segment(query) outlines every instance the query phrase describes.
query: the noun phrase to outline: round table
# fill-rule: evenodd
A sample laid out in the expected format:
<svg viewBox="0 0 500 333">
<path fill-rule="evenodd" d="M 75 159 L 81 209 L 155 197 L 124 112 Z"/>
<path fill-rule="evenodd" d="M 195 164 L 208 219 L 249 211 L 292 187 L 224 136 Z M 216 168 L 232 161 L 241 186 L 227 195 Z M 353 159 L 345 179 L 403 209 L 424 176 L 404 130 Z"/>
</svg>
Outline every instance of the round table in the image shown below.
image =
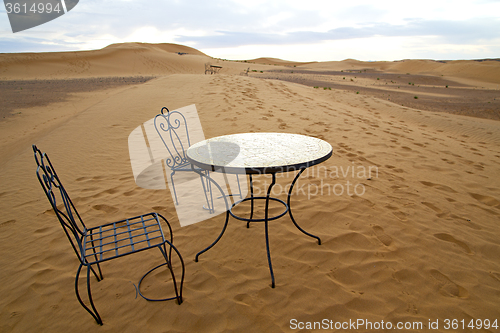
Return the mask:
<svg viewBox="0 0 500 333">
<path fill-rule="evenodd" d="M 251 196 L 237 201 L 229 209 L 225 195 L 227 212 L 225 224 L 218 238 L 209 246 L 196 255 L 195 262 L 199 256 L 214 246 L 222 236 L 227 226 L 230 215 L 239 220 L 247 221 L 247 227 L 253 222 L 264 222 L 265 226 L 266 244 L 268 260 L 272 282 L 271 286 L 275 288 L 275 281 L 273 272 L 269 245 L 268 222 L 279 218 L 288 213 L 295 226 L 303 233 L 318 240 L 318 244 L 322 244 L 320 238 L 307 232 L 298 225 L 292 215 L 290 204 L 291 194 L 295 183 L 306 168 L 319 164 L 331 157 L 332 153 L 332 146 L 324 140 L 303 135 L 287 133 L 241 133 L 216 137 L 193 144 L 187 151 L 187 159 L 192 163 L 194 171 L 205 177 L 223 192 L 219 185 L 210 178 L 195 169 L 194 166 L 204 170 L 237 174 L 249 174 Z M 298 171 L 289 188 L 287 202 L 270 196 L 272 188 L 276 182 L 276 173 Z M 256 174 L 272 174 L 272 181 L 268 188 L 266 196 L 254 196 L 252 177 Z M 241 217 L 234 214 L 231 209 L 242 201 L 251 201 L 251 207 L 250 218 Z M 260 219 L 253 218 L 254 200 L 265 200 L 265 217 Z M 280 202 L 285 208 L 284 212 L 275 216 L 269 217 L 269 200 Z"/>
</svg>

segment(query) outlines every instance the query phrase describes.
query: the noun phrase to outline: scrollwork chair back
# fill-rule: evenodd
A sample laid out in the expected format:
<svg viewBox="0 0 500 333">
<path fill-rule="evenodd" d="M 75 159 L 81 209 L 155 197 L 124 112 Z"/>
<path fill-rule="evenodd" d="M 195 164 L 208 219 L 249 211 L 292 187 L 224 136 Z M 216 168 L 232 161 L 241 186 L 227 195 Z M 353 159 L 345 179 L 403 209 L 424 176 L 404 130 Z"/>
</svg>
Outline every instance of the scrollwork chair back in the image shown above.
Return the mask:
<svg viewBox="0 0 500 333">
<path fill-rule="evenodd" d="M 177 111 L 169 111 L 166 107 L 162 108 L 162 112 L 155 117 L 154 122 L 155 128 L 166 148 L 170 156 L 167 156 L 165 160 L 167 166 L 173 170 L 187 166 L 189 163 L 186 157 L 186 151 L 190 145 L 190 141 L 186 119 L 183 114 Z M 164 112 L 166 110 L 166 115 Z"/>
</svg>

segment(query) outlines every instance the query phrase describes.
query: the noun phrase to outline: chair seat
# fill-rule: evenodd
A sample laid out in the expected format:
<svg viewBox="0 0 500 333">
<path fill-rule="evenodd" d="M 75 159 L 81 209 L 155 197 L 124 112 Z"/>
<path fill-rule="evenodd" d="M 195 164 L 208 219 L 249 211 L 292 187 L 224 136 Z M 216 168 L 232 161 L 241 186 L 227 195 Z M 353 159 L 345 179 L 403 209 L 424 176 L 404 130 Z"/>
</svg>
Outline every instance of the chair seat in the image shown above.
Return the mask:
<svg viewBox="0 0 500 333">
<path fill-rule="evenodd" d="M 82 253 L 84 258 L 82 260 L 90 265 L 95 263 L 109 260 L 136 252 L 156 247 L 166 242 L 164 236 L 157 213 L 150 213 L 88 229 L 84 236 Z"/>
</svg>

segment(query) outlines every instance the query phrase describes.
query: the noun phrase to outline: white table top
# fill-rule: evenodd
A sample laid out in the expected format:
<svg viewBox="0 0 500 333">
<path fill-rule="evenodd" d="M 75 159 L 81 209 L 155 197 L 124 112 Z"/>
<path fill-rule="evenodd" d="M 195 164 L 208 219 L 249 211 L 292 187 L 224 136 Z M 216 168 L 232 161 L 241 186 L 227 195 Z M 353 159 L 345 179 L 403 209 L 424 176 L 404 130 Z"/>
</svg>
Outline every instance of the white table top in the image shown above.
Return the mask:
<svg viewBox="0 0 500 333">
<path fill-rule="evenodd" d="M 326 141 L 316 138 L 302 135 L 286 133 L 242 133 L 211 138 L 192 145 L 187 151 L 187 159 L 193 164 L 202 169 L 230 173 L 271 173 L 292 171 L 318 164 L 328 159 L 332 154 L 332 146 Z"/>
</svg>

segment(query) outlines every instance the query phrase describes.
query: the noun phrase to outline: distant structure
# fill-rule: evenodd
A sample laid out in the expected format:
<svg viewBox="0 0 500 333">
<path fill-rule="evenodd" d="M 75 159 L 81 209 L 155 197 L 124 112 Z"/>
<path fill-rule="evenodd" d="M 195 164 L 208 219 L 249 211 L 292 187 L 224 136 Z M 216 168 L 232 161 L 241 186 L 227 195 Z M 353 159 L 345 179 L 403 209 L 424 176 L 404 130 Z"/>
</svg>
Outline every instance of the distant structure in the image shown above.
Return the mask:
<svg viewBox="0 0 500 333">
<path fill-rule="evenodd" d="M 248 74 L 250 70 L 250 68 L 247 68 L 247 69 L 240 73 L 240 75 L 247 76 L 248 76 Z"/>
<path fill-rule="evenodd" d="M 212 65 L 209 63 L 205 63 L 205 74 L 209 73 L 210 74 L 217 74 L 220 70 L 223 67 L 219 66 Z"/>
</svg>

